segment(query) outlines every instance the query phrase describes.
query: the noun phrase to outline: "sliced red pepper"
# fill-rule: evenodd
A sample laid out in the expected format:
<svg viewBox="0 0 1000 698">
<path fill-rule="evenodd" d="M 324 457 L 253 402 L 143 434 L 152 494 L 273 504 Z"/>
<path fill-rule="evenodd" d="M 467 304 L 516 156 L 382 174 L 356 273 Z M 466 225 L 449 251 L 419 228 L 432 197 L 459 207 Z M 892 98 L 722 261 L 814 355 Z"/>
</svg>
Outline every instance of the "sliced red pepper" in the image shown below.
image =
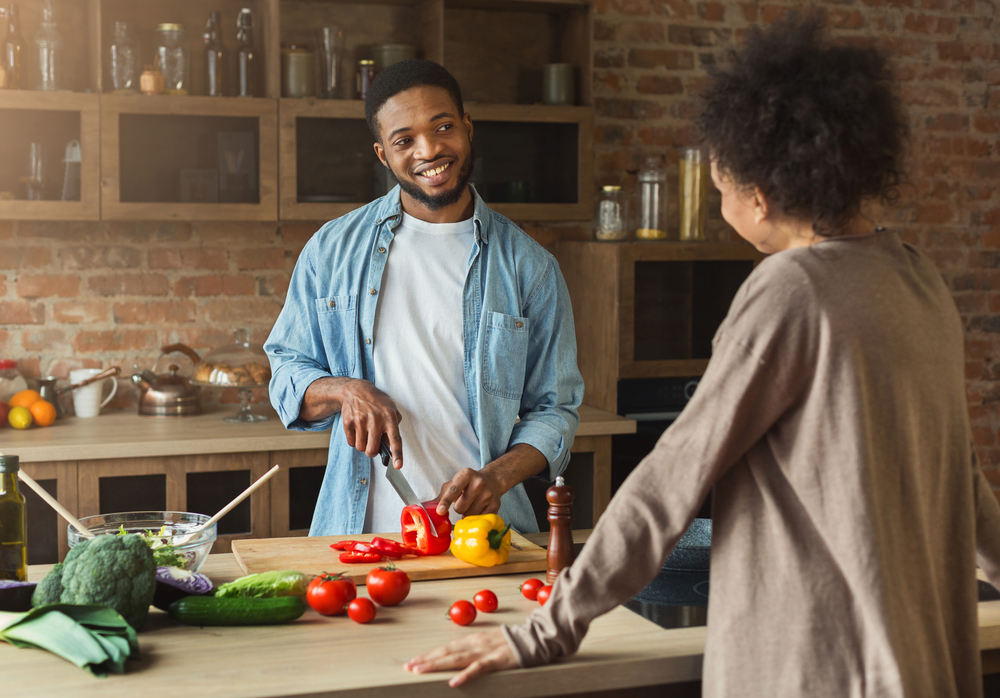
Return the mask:
<svg viewBox="0 0 1000 698">
<path fill-rule="evenodd" d="M 409 548 L 394 540 L 375 537 L 371 542 L 373 548 L 385 556 L 397 559 L 407 555 L 419 555 L 419 552 L 414 549 Z"/>
<path fill-rule="evenodd" d="M 354 545 L 358 541 L 350 540 L 343 540 L 330 545 L 329 547 L 335 550 L 345 551 L 352 550 Z"/>
<path fill-rule="evenodd" d="M 411 505 L 403 508 L 401 518 L 403 544 L 415 550 L 421 555 L 433 555 L 445 552 L 450 547 L 452 526 L 449 517 L 439 515 L 436 510 L 437 502 L 427 502 L 422 506 Z M 433 534 L 436 528 L 437 535 Z"/>
<path fill-rule="evenodd" d="M 373 553 L 394 559 L 399 559 L 403 556 L 401 552 L 390 551 L 382 548 L 381 546 L 377 545 L 373 541 L 372 543 L 356 542 L 353 548 L 353 551 L 361 553 Z"/>
<path fill-rule="evenodd" d="M 376 563 L 382 561 L 382 557 L 379 553 L 352 552 L 344 552 L 339 555 L 340 562 L 345 563 Z"/>
</svg>

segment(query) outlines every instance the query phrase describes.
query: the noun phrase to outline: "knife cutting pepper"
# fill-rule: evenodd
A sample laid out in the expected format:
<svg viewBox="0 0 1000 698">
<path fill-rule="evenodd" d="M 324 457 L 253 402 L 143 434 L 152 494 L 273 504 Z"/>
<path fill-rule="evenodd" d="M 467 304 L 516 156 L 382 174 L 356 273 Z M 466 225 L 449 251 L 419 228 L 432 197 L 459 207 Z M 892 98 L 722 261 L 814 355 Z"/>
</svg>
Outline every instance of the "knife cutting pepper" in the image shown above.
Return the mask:
<svg viewBox="0 0 1000 698">
<path fill-rule="evenodd" d="M 502 518 L 495 514 L 485 514 L 465 517 L 456 523 L 454 531 L 455 536 L 450 545 L 451 552 L 457 559 L 482 567 L 489 567 L 506 563 L 509 555 L 511 544 L 510 526 L 505 524 Z"/>
<path fill-rule="evenodd" d="M 442 516 L 437 513 L 435 502 L 428 502 L 423 505 L 410 505 L 403 508 L 401 518 L 403 544 L 418 551 L 422 555 L 436 555 L 448 550 L 451 540 L 452 525 L 447 515 Z M 438 535 L 433 535 L 436 529 Z"/>
</svg>

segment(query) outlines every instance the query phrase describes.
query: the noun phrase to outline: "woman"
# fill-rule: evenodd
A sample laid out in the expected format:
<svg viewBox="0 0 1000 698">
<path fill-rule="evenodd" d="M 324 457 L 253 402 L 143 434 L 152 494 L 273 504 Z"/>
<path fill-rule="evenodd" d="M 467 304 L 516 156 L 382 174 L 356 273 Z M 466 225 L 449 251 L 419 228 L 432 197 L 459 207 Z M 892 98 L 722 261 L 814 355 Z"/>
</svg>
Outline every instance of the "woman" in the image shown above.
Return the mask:
<svg viewBox="0 0 1000 698">
<path fill-rule="evenodd" d="M 741 236 L 769 255 L 742 286 L 714 340 L 712 358 L 694 399 L 617 493 L 577 561 L 559 576 L 549 601 L 520 626 L 474 635 L 408 662 L 414 672 L 463 668 L 452 686 L 487 671 L 546 663 L 576 651 L 592 619 L 630 598 L 652 579 L 714 485 L 712 577 L 703 683 L 704 696 L 948 697 L 981 695 L 975 580 L 977 541 L 981 564 L 993 584 L 1000 583 L 1000 507 L 973 457 L 965 393 L 963 331 L 952 298 L 932 263 L 861 213 L 865 200 L 892 197 L 901 169 L 905 128 L 884 58 L 874 50 L 829 45 L 817 21 L 788 16 L 766 31 L 752 30 L 746 48 L 714 75 L 699 125 L 712 151 L 712 178 L 722 195 L 722 214 Z"/>
</svg>

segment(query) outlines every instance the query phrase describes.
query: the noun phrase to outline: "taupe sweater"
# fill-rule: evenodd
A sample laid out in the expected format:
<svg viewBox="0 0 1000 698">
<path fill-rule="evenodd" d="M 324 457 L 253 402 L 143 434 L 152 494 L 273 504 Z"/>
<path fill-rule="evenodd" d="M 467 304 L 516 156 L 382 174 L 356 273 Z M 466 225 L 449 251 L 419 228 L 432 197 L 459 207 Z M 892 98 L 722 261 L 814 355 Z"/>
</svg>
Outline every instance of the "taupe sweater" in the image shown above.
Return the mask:
<svg viewBox="0 0 1000 698">
<path fill-rule="evenodd" d="M 559 576 L 550 600 L 522 625 L 503 630 L 523 667 L 543 663 L 576 651 L 592 619 L 632 597 L 653 578 L 714 485 L 712 566 L 703 690 L 704 697 L 965 697 L 982 695 L 977 631 L 976 556 L 992 583 L 1000 585 L 1000 507 L 978 467 L 971 444 L 965 391 L 963 331 L 952 298 L 934 265 L 890 231 L 780 252 L 762 262 L 742 286 L 715 338 L 711 362 L 691 403 L 619 490 L 576 562 Z"/>
</svg>

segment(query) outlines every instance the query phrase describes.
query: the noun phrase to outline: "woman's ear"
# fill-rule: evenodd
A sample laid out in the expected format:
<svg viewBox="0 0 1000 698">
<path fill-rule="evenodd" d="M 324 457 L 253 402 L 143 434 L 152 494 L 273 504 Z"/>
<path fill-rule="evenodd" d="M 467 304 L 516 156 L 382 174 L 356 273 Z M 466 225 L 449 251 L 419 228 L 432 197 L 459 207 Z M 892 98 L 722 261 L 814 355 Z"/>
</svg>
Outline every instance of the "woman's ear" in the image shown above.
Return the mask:
<svg viewBox="0 0 1000 698">
<path fill-rule="evenodd" d="M 754 221 L 758 225 L 768 218 L 770 206 L 763 192 L 760 188 L 755 186 L 752 191 L 752 201 Z"/>
</svg>

